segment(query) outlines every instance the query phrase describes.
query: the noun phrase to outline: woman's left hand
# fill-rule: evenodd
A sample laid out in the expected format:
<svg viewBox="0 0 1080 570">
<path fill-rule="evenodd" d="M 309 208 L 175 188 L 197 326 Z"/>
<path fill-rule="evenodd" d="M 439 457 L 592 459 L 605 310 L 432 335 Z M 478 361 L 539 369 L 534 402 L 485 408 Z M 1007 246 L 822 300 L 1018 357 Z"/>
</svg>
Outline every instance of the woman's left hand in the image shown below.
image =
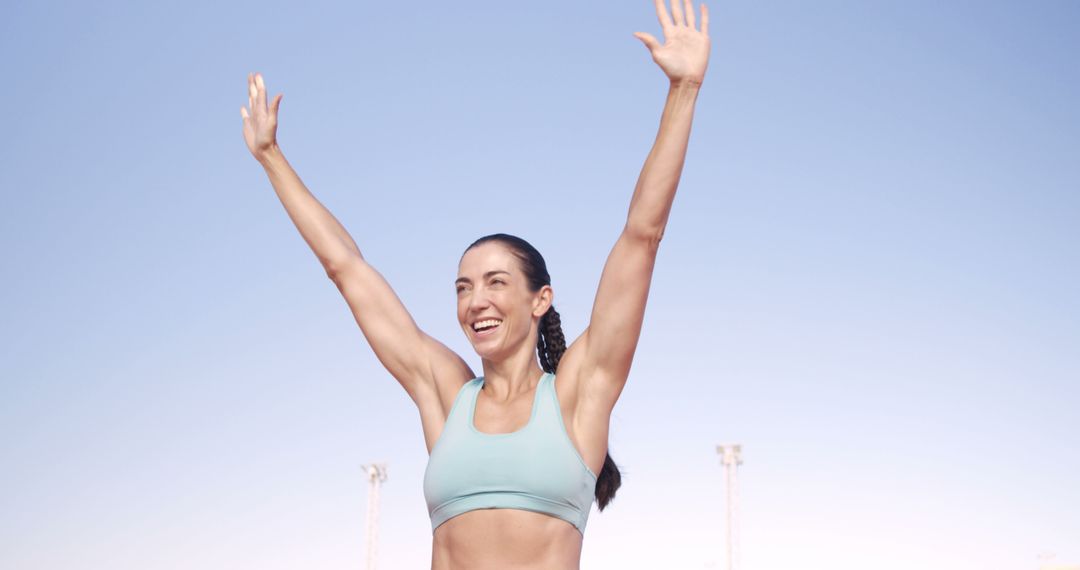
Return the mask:
<svg viewBox="0 0 1080 570">
<path fill-rule="evenodd" d="M 708 10 L 704 3 L 701 4 L 701 30 L 696 30 L 696 20 L 691 0 L 670 0 L 674 18 L 669 16 L 664 0 L 654 0 L 658 16 L 666 42 L 661 45 L 651 34 L 636 31 L 633 35 L 643 42 L 650 51 L 653 58 L 673 84 L 687 82 L 701 85 L 707 67 L 710 48 L 710 40 L 708 36 Z"/>
</svg>

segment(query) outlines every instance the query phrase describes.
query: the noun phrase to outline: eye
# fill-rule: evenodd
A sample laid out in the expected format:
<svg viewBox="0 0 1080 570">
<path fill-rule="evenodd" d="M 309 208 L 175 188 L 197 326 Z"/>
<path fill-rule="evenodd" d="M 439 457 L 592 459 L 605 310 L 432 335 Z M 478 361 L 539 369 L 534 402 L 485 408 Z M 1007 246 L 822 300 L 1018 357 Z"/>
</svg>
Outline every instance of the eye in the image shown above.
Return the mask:
<svg viewBox="0 0 1080 570">
<path fill-rule="evenodd" d="M 492 282 L 494 284 L 505 284 L 505 283 L 502 279 L 496 278 L 497 279 L 493 279 Z"/>
</svg>

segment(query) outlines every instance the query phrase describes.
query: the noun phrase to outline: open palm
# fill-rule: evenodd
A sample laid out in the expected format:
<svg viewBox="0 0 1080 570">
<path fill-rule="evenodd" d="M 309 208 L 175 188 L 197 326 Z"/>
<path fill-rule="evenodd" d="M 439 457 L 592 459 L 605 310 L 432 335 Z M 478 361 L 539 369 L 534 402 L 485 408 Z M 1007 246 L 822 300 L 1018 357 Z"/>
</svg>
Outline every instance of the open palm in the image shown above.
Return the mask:
<svg viewBox="0 0 1080 570">
<path fill-rule="evenodd" d="M 696 18 L 691 0 L 670 0 L 673 17 L 669 13 L 663 0 L 654 0 L 665 40 L 662 45 L 651 34 L 636 31 L 633 35 L 643 42 L 649 50 L 654 60 L 673 83 L 685 81 L 701 84 L 707 67 L 710 48 L 710 40 L 708 35 L 709 13 L 705 4 L 701 3 L 701 30 L 696 29 Z"/>
<path fill-rule="evenodd" d="M 282 94 L 277 95 L 272 104 L 268 105 L 265 85 L 261 74 L 256 73 L 248 75 L 249 105 L 250 109 L 241 107 L 241 113 L 243 120 L 243 136 L 250 151 L 257 158 L 263 153 L 277 145 L 276 137 L 277 119 Z"/>
</svg>

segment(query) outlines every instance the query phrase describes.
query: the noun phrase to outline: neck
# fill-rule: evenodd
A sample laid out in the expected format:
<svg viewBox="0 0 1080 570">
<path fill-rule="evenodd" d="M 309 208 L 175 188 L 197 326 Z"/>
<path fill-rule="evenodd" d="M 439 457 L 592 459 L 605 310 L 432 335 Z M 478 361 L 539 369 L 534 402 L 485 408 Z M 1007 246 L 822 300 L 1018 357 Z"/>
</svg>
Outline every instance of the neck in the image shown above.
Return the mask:
<svg viewBox="0 0 1080 570">
<path fill-rule="evenodd" d="M 535 351 L 520 356 L 497 362 L 483 359 L 484 381 L 483 390 L 491 397 L 498 401 L 507 401 L 519 394 L 530 392 L 545 372 L 538 364 Z"/>
</svg>

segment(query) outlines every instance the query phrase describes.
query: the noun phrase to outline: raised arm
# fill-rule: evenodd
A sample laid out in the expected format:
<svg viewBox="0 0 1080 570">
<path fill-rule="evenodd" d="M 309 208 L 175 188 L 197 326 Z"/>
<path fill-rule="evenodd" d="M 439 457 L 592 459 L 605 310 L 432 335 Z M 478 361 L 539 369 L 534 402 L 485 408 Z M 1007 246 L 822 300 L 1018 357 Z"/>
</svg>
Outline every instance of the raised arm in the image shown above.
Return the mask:
<svg viewBox="0 0 1080 570">
<path fill-rule="evenodd" d="M 658 247 L 665 230 L 685 158 L 695 103 L 703 80 L 709 53 L 708 12 L 703 3 L 701 30 L 696 30 L 693 9 L 689 0 L 672 0 L 674 21 L 668 15 L 662 0 L 655 0 L 659 19 L 667 42 L 662 46 L 649 34 L 635 33 L 645 44 L 670 81 L 670 88 L 655 143 L 645 162 L 631 200 L 627 221 L 606 262 L 598 288 L 589 325 L 578 341 L 582 346 L 581 376 L 586 395 L 597 403 L 613 407 L 625 384 L 639 337 Z"/>
<path fill-rule="evenodd" d="M 312 195 L 286 160 L 276 141 L 277 116 L 282 94 L 277 95 L 271 105 L 267 103 L 265 84 L 260 74 L 248 74 L 249 108 L 241 108 L 244 125 L 244 137 L 250 151 L 264 168 L 277 195 L 292 220 L 346 300 L 365 337 L 381 362 L 425 413 L 425 405 L 434 410 L 439 401 L 435 380 L 451 376 L 446 385 L 460 384 L 472 377 L 472 372 L 461 357 L 420 330 L 388 283 L 364 258 L 351 236 L 332 214 Z"/>
</svg>

